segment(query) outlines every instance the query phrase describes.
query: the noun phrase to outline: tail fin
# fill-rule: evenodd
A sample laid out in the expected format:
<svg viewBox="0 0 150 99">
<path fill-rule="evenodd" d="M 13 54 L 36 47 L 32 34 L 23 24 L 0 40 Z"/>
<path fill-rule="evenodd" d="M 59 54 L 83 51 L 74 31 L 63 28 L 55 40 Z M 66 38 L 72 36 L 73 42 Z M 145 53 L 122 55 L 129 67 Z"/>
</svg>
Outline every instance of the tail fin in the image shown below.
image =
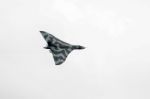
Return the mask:
<svg viewBox="0 0 150 99">
<path fill-rule="evenodd" d="M 79 45 L 75 45 L 71 48 L 76 49 L 85 49 L 85 47 Z"/>
</svg>

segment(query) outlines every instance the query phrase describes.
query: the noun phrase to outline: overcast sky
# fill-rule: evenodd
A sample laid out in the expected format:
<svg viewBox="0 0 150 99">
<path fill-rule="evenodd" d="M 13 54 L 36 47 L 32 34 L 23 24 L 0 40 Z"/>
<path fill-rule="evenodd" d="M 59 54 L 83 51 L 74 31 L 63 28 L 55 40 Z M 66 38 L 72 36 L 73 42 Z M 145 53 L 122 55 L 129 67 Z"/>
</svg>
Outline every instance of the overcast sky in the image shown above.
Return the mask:
<svg viewBox="0 0 150 99">
<path fill-rule="evenodd" d="M 40 0 L 42 1 L 34 0 L 1 0 L 0 3 L 0 77 L 0 99 L 150 99 L 150 28 L 150 1 L 148 0 Z M 55 67 L 53 58 L 50 52 L 43 48 L 46 44 L 46 43 L 39 32 L 41 30 L 46 31 L 71 44 L 82 45 L 86 47 L 86 49 L 73 51 L 62 65 Z"/>
</svg>

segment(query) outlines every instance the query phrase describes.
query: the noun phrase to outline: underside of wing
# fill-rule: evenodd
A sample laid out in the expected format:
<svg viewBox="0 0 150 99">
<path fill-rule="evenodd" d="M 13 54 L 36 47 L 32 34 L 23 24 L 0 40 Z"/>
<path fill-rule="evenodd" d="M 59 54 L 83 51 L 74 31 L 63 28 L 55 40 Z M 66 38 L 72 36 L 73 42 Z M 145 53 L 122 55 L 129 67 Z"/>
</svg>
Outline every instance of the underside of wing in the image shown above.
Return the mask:
<svg viewBox="0 0 150 99">
<path fill-rule="evenodd" d="M 46 41 L 47 43 L 51 43 L 53 45 L 58 45 L 62 47 L 65 46 L 65 47 L 68 46 L 72 46 L 70 44 L 63 41 L 57 38 L 51 34 L 48 33 L 44 31 L 40 31 L 43 37 Z"/>
<path fill-rule="evenodd" d="M 50 50 L 53 55 L 54 60 L 56 65 L 59 65 L 63 63 L 63 61 L 64 63 L 66 59 L 69 54 L 73 49 L 68 47 L 69 48 L 64 48 L 56 47 L 52 46 Z"/>
</svg>

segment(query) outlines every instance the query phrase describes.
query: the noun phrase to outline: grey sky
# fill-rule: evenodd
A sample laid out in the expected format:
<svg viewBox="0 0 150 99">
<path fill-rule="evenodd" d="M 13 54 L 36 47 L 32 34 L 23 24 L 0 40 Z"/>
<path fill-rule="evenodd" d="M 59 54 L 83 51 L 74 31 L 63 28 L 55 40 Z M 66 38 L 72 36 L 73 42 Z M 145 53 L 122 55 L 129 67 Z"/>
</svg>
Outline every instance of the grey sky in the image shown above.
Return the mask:
<svg viewBox="0 0 150 99">
<path fill-rule="evenodd" d="M 39 0 L 41 1 L 33 0 L 6 0 L 4 1 L 0 1 L 0 25 L 1 29 L 0 38 L 0 99 L 150 99 L 149 93 L 150 93 L 150 43 L 150 29 L 149 31 L 150 23 L 150 1 L 146 0 L 105 0 L 101 1 L 97 0 Z M 74 51 L 70 54 L 65 63 L 59 66 L 55 66 L 51 53 L 47 50 L 43 49 L 46 43 L 39 32 L 40 30 L 44 30 L 69 43 L 74 44 L 79 44 L 88 47 L 84 50 Z"/>
</svg>

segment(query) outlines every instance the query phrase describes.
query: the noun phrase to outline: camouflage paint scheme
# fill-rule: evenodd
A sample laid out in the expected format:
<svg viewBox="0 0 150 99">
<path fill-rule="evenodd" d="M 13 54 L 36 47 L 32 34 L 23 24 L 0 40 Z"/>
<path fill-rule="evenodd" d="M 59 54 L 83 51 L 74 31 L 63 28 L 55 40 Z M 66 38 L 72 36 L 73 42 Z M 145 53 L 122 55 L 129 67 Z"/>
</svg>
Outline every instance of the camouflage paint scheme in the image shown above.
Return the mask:
<svg viewBox="0 0 150 99">
<path fill-rule="evenodd" d="M 51 34 L 48 33 L 44 31 L 40 31 L 40 32 L 45 40 L 46 40 L 47 44 L 47 46 L 43 48 L 48 49 L 50 49 L 48 50 L 52 53 L 55 63 L 55 65 L 59 65 L 65 62 L 66 59 L 69 53 L 75 49 L 84 49 L 85 47 L 78 45 L 72 45 L 67 43 L 63 41 L 62 41 Z"/>
</svg>

